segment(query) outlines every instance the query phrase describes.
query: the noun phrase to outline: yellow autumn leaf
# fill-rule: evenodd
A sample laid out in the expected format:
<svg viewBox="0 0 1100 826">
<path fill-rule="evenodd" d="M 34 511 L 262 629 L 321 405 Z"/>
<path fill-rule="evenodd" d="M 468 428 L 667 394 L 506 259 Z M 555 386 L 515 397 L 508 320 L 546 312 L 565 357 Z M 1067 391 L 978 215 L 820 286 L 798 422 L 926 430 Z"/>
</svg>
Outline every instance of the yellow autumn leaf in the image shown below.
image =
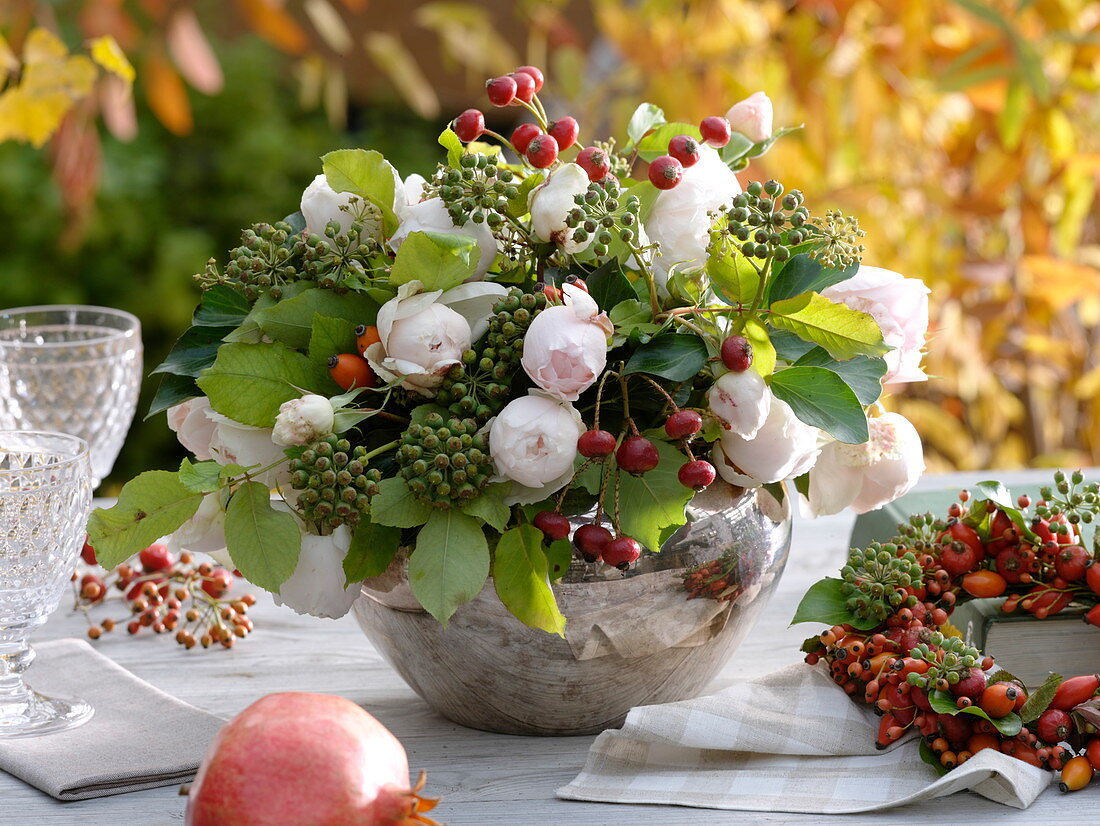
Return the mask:
<svg viewBox="0 0 1100 826">
<path fill-rule="evenodd" d="M 90 48 L 92 59 L 106 70 L 121 78 L 128 83 L 133 83 L 135 76 L 135 70 L 113 37 L 109 36 L 102 36 L 91 41 Z"/>
<path fill-rule="evenodd" d="M 1071 261 L 1038 255 L 1027 255 L 1022 258 L 1021 265 L 1025 277 L 1024 286 L 1029 298 L 1041 301 L 1056 310 L 1065 309 L 1085 297 L 1096 293 L 1100 286 L 1100 269 Z"/>
<path fill-rule="evenodd" d="M 53 61 L 67 56 L 69 52 L 67 48 L 57 35 L 45 28 L 34 28 L 27 34 L 23 49 L 23 62 L 29 64 Z"/>
<path fill-rule="evenodd" d="M 73 98 L 61 91 L 31 93 L 21 86 L 7 90 L 0 95 L 0 141 L 12 139 L 31 143 L 36 148 L 41 148 L 57 128 L 73 104 Z"/>
</svg>

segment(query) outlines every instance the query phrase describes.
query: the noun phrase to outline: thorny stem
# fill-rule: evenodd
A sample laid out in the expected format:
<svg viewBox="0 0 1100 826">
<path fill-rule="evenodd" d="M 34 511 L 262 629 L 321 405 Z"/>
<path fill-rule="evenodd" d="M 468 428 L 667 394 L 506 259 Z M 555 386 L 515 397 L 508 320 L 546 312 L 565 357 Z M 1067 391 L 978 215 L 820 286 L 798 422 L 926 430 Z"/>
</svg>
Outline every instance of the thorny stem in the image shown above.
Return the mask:
<svg viewBox="0 0 1100 826">
<path fill-rule="evenodd" d="M 669 393 L 657 382 L 645 374 L 639 374 L 644 380 L 657 390 L 659 394 L 663 396 L 671 407 L 674 412 L 680 409 Z"/>
<path fill-rule="evenodd" d="M 583 472 L 595 462 L 598 461 L 598 457 L 592 457 L 587 459 L 580 467 L 576 469 L 569 483 L 565 485 L 556 500 L 555 511 L 560 512 L 565 497 Z"/>
<path fill-rule="evenodd" d="M 602 467 L 601 474 L 601 485 L 596 508 L 596 524 L 601 525 L 604 519 L 605 512 L 604 504 L 606 499 L 606 491 L 608 482 L 612 476 L 605 461 Z"/>
<path fill-rule="evenodd" d="M 622 472 L 620 468 L 616 465 L 615 472 L 614 503 L 614 510 L 612 522 L 617 534 L 622 535 L 621 524 L 620 497 Z"/>
<path fill-rule="evenodd" d="M 655 318 L 661 313 L 661 309 L 657 287 L 653 273 L 649 265 L 644 259 L 642 253 L 642 249 L 631 242 L 627 242 L 627 245 L 631 251 L 641 270 L 646 282 L 649 294 L 651 309 Z"/>
<path fill-rule="evenodd" d="M 606 371 L 601 377 L 597 391 L 595 406 L 593 429 L 599 430 L 599 420 L 603 391 L 607 380 L 612 375 L 612 371 Z"/>
<path fill-rule="evenodd" d="M 624 422 L 628 425 L 635 435 L 638 435 L 639 431 L 631 416 L 630 410 L 628 386 L 626 375 L 620 373 L 618 378 L 623 397 L 623 410 Z"/>
</svg>

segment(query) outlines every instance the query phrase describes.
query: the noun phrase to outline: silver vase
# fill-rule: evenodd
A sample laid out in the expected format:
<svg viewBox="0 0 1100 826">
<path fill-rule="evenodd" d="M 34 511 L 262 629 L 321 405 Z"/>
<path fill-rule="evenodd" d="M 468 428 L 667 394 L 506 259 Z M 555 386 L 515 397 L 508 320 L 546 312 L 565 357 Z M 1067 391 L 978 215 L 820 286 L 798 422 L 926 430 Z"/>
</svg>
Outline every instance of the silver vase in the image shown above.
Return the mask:
<svg viewBox="0 0 1100 826">
<path fill-rule="evenodd" d="M 776 585 L 787 560 L 791 534 L 789 498 L 781 505 L 767 491 L 737 489 L 720 481 L 694 497 L 687 509 L 689 522 L 666 542 L 660 553 L 646 553 L 627 575 L 603 564 L 587 565 L 577 560 L 554 589 L 560 609 L 567 619 L 565 639 L 521 624 L 504 608 L 490 583 L 443 626 L 421 608 L 408 586 L 406 561 L 400 557 L 383 576 L 365 581 L 353 611 L 365 634 L 402 677 L 435 710 L 457 723 L 481 730 L 522 735 L 588 735 L 619 725 L 632 706 L 678 701 L 698 694 L 719 672 L 754 625 Z M 687 572 L 717 560 L 732 571 L 729 588 L 715 588 L 712 596 L 689 599 L 683 583 Z"/>
</svg>

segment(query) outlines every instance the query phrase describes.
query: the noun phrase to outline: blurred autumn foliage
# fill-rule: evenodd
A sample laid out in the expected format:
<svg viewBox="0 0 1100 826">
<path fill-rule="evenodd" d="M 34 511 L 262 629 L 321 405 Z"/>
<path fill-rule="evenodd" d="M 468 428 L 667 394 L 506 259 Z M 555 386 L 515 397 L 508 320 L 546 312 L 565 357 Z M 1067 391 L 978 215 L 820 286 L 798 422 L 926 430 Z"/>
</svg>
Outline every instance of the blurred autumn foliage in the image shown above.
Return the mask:
<svg viewBox="0 0 1100 826">
<path fill-rule="evenodd" d="M 764 88 L 776 104 L 777 126 L 806 124 L 741 178 L 776 178 L 808 192 L 815 211 L 838 207 L 857 216 L 867 232 L 868 261 L 923 279 L 933 288 L 933 334 L 926 369 L 938 378 L 894 396 L 891 404 L 913 420 L 925 439 L 930 469 L 1100 463 L 1100 21 L 1100 1 L 1072 0 L 513 0 L 413 2 L 381 5 L 363 0 L 58 0 L 0 0 L 0 91 L 27 80 L 27 44 L 36 28 L 58 32 L 76 53 L 112 37 L 137 70 L 137 93 L 131 98 L 120 75 L 102 63 L 94 88 L 75 101 L 47 149 L 70 216 L 65 235 L 75 249 L 95 204 L 100 141 L 133 141 L 144 109 L 184 145 L 207 134 L 197 99 L 229 93 L 234 80 L 220 53 L 249 31 L 281 58 L 271 81 L 289 114 L 321 108 L 333 130 L 362 118 L 362 103 L 403 105 L 420 118 L 442 118 L 481 101 L 481 80 L 525 61 L 547 66 L 552 111 L 571 111 L 582 123 L 582 137 L 622 130 L 629 102 L 643 96 L 682 121 L 722 113 L 735 101 Z M 486 112 L 505 129 L 518 111 Z M 408 137 L 429 144 L 432 124 Z M 272 215 L 239 214 L 237 225 Z M 6 136 L 0 95 L 0 141 Z"/>
</svg>

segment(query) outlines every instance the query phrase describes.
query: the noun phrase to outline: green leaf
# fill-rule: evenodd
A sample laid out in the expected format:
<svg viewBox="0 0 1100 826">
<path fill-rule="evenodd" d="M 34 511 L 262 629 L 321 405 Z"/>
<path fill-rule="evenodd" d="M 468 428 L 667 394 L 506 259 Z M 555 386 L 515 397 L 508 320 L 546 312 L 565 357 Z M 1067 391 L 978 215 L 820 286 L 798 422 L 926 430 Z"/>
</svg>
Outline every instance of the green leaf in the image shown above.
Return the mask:
<svg viewBox="0 0 1100 826">
<path fill-rule="evenodd" d="M 1005 737 L 1015 737 L 1022 729 L 1022 721 L 1020 715 L 1013 712 L 1001 718 L 992 718 L 979 706 L 973 705 L 960 709 L 957 705 L 956 698 L 948 692 L 934 690 L 928 693 L 929 702 L 933 709 L 938 713 L 951 715 L 966 714 L 979 717 L 988 721 Z"/>
<path fill-rule="evenodd" d="M 778 358 L 793 363 L 817 346 L 811 342 L 805 341 L 794 334 L 785 330 L 768 329 L 769 338 L 776 352 Z"/>
<path fill-rule="evenodd" d="M 308 352 L 310 361 L 319 369 L 327 369 L 327 363 L 331 356 L 356 351 L 355 323 L 346 319 L 328 317 L 314 313 Z"/>
<path fill-rule="evenodd" d="M 627 125 L 627 133 L 629 140 L 628 146 L 636 144 L 649 132 L 656 127 L 665 123 L 665 115 L 662 109 L 651 103 L 642 103 L 636 108 Z"/>
<path fill-rule="evenodd" d="M 777 360 L 777 352 L 771 341 L 766 327 L 759 321 L 751 318 L 746 324 L 742 332 L 749 341 L 753 349 L 753 368 L 762 376 L 766 378 L 771 375 L 774 371 Z"/>
<path fill-rule="evenodd" d="M 706 363 L 708 355 L 706 346 L 702 339 L 693 334 L 666 332 L 653 337 L 649 342 L 637 348 L 627 363 L 624 373 L 646 373 L 676 382 L 686 381 L 696 375 Z"/>
<path fill-rule="evenodd" d="M 353 531 L 351 544 L 342 566 L 346 577 L 346 585 L 383 574 L 392 562 L 400 545 L 401 530 L 395 527 L 382 525 L 369 521 L 363 521 Z"/>
<path fill-rule="evenodd" d="M 744 135 L 738 132 L 732 132 L 728 143 L 719 150 L 720 158 L 729 165 L 733 165 L 749 154 L 755 145 L 751 139 Z"/>
<path fill-rule="evenodd" d="M 503 533 L 496 547 L 492 569 L 495 589 L 505 607 L 524 624 L 564 637 L 565 618 L 560 611 L 550 584 L 548 560 L 542 546 L 543 533 L 531 525 L 523 525 Z"/>
<path fill-rule="evenodd" d="M 1006 514 L 1025 538 L 1034 541 L 1037 537 L 1031 527 L 1030 522 L 1027 518 L 1016 506 L 1016 501 L 1008 489 L 1000 481 L 983 481 L 974 486 L 973 491 L 975 504 L 982 501 L 991 501 Z M 987 518 L 988 513 L 972 506 L 967 521 L 969 525 L 974 521 L 982 522 Z M 980 513 L 983 514 L 975 520 L 970 518 Z"/>
<path fill-rule="evenodd" d="M 171 374 L 164 374 L 157 391 L 144 418 L 145 421 L 172 407 L 189 399 L 202 395 L 194 379 L 190 377 Z"/>
<path fill-rule="evenodd" d="M 987 682 L 990 685 L 1000 682 L 1015 682 L 1023 685 L 1022 681 L 1011 673 L 1004 669 L 999 669 L 989 676 Z"/>
<path fill-rule="evenodd" d="M 684 525 L 685 515 L 684 509 L 694 492 L 680 484 L 677 475 L 679 468 L 685 461 L 683 454 L 667 442 L 655 441 L 659 456 L 659 465 L 640 477 L 622 472 L 619 477 L 620 490 L 619 494 L 620 520 L 623 533 L 634 538 L 651 551 L 659 551 L 661 547 L 661 534 L 667 527 Z"/>
<path fill-rule="evenodd" d="M 371 502 L 371 520 L 380 524 L 400 528 L 413 528 L 426 523 L 434 510 L 431 506 L 415 498 L 404 479 L 397 477 L 382 479 L 379 485 L 379 493 Z"/>
<path fill-rule="evenodd" d="M 609 317 L 614 325 L 613 346 L 619 346 L 635 335 L 644 334 L 649 335 L 660 331 L 660 326 L 652 321 L 653 316 L 648 302 L 644 303 L 637 299 L 627 299 L 616 304 L 609 313 Z"/>
<path fill-rule="evenodd" d="M 859 355 L 880 356 L 892 349 L 883 342 L 881 330 L 872 316 L 828 299 L 813 291 L 795 297 L 774 302 L 770 308 L 770 321 L 773 326 L 791 331 L 806 341 L 811 341 L 823 347 L 833 357 L 842 361 Z"/>
<path fill-rule="evenodd" d="M 196 326 L 237 327 L 243 322 L 250 309 L 249 301 L 239 292 L 226 284 L 217 284 L 204 293 L 200 304 L 194 314 L 192 323 Z"/>
<path fill-rule="evenodd" d="M 589 293 L 596 302 L 599 308 L 605 311 L 609 311 L 624 300 L 633 299 L 635 292 L 630 282 L 622 272 L 621 266 L 617 260 L 610 260 L 584 277 Z"/>
<path fill-rule="evenodd" d="M 350 192 L 370 201 L 381 210 L 387 236 L 397 229 L 398 221 L 393 209 L 395 189 L 393 169 L 385 160 L 381 153 L 374 150 L 346 149 L 330 152 L 322 157 L 322 169 L 330 187 L 337 192 Z"/>
<path fill-rule="evenodd" d="M 934 769 L 937 775 L 942 777 L 948 773 L 949 769 L 941 763 L 939 756 L 932 749 L 923 736 L 919 741 L 919 753 L 922 760 Z"/>
<path fill-rule="evenodd" d="M 272 427 L 282 402 L 301 397 L 303 390 L 327 395 L 326 388 L 332 383 L 328 373 L 312 364 L 306 356 L 279 343 L 246 344 L 231 343 L 221 346 L 214 364 L 197 383 L 208 397 L 213 409 L 239 423 L 259 427 Z"/>
<path fill-rule="evenodd" d="M 715 247 L 707 259 L 706 271 L 712 285 L 729 304 L 751 305 L 760 286 L 760 276 L 753 264 L 736 246 L 727 240 Z"/>
<path fill-rule="evenodd" d="M 841 591 L 842 580 L 834 578 L 825 578 L 811 586 L 801 600 L 791 621 L 791 625 L 810 622 L 831 626 L 841 624 L 854 624 L 854 616 L 847 606 L 847 599 Z"/>
<path fill-rule="evenodd" d="M 574 554 L 572 543 L 568 540 L 558 540 L 550 544 L 545 550 L 549 566 L 549 575 L 551 582 L 557 582 L 569 570 Z"/>
<path fill-rule="evenodd" d="M 440 510 L 432 509 L 432 513 L 418 535 L 416 547 L 410 558 L 408 572 L 411 589 L 422 606 L 445 626 L 457 608 L 473 599 L 480 591 L 489 575 L 490 557 L 488 546 L 480 525 L 474 518 L 452 509 Z"/>
<path fill-rule="evenodd" d="M 222 466 L 213 461 L 204 461 L 196 463 L 192 463 L 189 458 L 183 458 L 178 474 L 179 481 L 189 490 L 198 493 L 209 493 L 219 489 L 222 477 Z"/>
<path fill-rule="evenodd" d="M 545 173 L 539 171 L 531 173 L 519 183 L 516 195 L 508 200 L 508 211 L 514 218 L 520 218 L 529 212 L 529 200 L 531 192 L 546 178 Z"/>
<path fill-rule="evenodd" d="M 799 650 L 805 653 L 812 653 L 824 651 L 826 647 L 819 636 L 812 636 L 803 641 L 803 642 Z"/>
<path fill-rule="evenodd" d="M 1050 705 L 1058 688 L 1065 679 L 1059 674 L 1051 673 L 1039 688 L 1030 695 L 1020 710 L 1020 717 L 1024 723 L 1030 723 L 1038 719 Z"/>
<path fill-rule="evenodd" d="M 221 346 L 223 338 L 235 329 L 230 327 L 192 326 L 179 338 L 163 362 L 150 372 L 155 373 L 165 373 L 196 378 L 214 362 L 218 348 Z"/>
<path fill-rule="evenodd" d="M 884 359 L 861 356 L 845 361 L 836 361 L 822 347 L 815 347 L 795 361 L 794 366 L 812 366 L 824 368 L 838 374 L 852 390 L 862 405 L 869 405 L 878 400 L 882 391 L 881 380 L 887 369 Z"/>
<path fill-rule="evenodd" d="M 851 444 L 859 444 L 867 441 L 869 437 L 867 421 L 863 408 L 853 391 L 838 374 L 821 367 L 797 366 L 781 370 L 771 376 L 770 387 L 775 396 L 788 403 L 797 417 L 802 421 L 827 432 L 839 441 Z"/>
<path fill-rule="evenodd" d="M 503 503 L 503 496 L 510 486 L 504 483 L 495 483 L 486 486 L 477 497 L 469 501 L 462 507 L 462 511 L 466 514 L 480 519 L 498 532 L 503 532 L 507 526 L 511 515 L 511 509 Z"/>
<path fill-rule="evenodd" d="M 463 144 L 454 131 L 449 126 L 438 136 L 438 144 L 447 150 L 447 164 L 452 168 L 458 168 L 464 151 Z"/>
<path fill-rule="evenodd" d="M 115 506 L 108 509 L 99 508 L 93 511 L 88 521 L 87 530 L 91 544 L 95 547 L 98 560 L 103 567 L 112 569 L 161 538 L 173 532 L 196 513 L 203 496 L 186 487 L 175 472 L 160 470 L 142 473 L 123 486 Z"/>
<path fill-rule="evenodd" d="M 855 264 L 845 269 L 834 269 L 824 267 L 804 252 L 790 258 L 774 276 L 769 291 L 769 300 L 773 302 L 790 298 L 809 292 L 819 292 L 828 287 L 854 277 L 860 265 Z"/>
<path fill-rule="evenodd" d="M 302 538 L 296 518 L 288 511 L 276 511 L 272 506 L 269 488 L 262 483 L 253 481 L 241 484 L 233 494 L 226 509 L 225 530 L 227 549 L 235 567 L 253 584 L 271 592 L 277 592 L 280 586 L 294 573 L 300 555 Z"/>
<path fill-rule="evenodd" d="M 272 306 L 254 314 L 254 320 L 267 336 L 296 349 L 305 350 L 309 344 L 313 331 L 313 320 L 315 315 L 348 321 L 355 325 L 361 324 L 372 325 L 376 318 L 378 306 L 369 296 L 355 292 L 339 295 L 330 290 L 311 288 L 292 298 L 285 299 Z"/>
<path fill-rule="evenodd" d="M 656 127 L 638 143 L 639 156 L 649 163 L 659 156 L 667 154 L 669 142 L 672 138 L 682 134 L 687 135 L 701 142 L 701 133 L 697 125 L 674 122 L 672 123 L 664 123 Z"/>
<path fill-rule="evenodd" d="M 465 235 L 420 231 L 409 234 L 401 244 L 392 268 L 389 282 L 393 285 L 401 285 L 414 280 L 422 281 L 425 291 L 446 290 L 461 284 L 476 271 L 480 253 L 476 240 Z"/>
</svg>

